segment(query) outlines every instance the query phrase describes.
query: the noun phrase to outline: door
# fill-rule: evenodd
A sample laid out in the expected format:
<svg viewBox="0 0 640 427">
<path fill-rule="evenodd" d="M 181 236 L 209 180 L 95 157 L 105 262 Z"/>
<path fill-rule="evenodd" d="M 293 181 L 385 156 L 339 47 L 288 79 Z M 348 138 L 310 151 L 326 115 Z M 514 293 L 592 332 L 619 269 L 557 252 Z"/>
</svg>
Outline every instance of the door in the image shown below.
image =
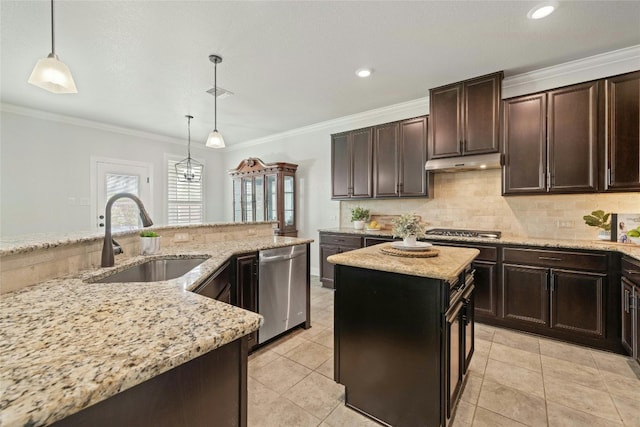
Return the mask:
<svg viewBox="0 0 640 427">
<path fill-rule="evenodd" d="M 430 104 L 431 138 L 429 148 L 429 158 L 433 159 L 437 158 L 458 156 L 462 155 L 462 106 L 463 86 L 461 83 L 430 90 Z"/>
<path fill-rule="evenodd" d="M 324 287 L 334 288 L 334 264 L 327 261 L 327 257 L 335 254 L 340 253 L 340 248 L 336 246 L 326 245 L 320 245 L 320 279 Z"/>
<path fill-rule="evenodd" d="M 604 337 L 604 303 L 603 303 L 606 274 L 591 273 L 552 269 L 550 276 L 550 300 L 551 304 L 550 313 L 550 324 L 552 328 L 566 331 L 575 334 Z"/>
<path fill-rule="evenodd" d="M 351 132 L 351 169 L 352 173 L 351 180 L 351 198 L 369 198 L 373 196 L 373 170 L 373 128 L 367 128 Z"/>
<path fill-rule="evenodd" d="M 548 309 L 549 303 L 548 278 L 548 268 L 507 264 L 503 264 L 503 298 L 502 302 L 503 318 L 510 320 L 543 326 L 549 326 L 549 321 Z"/>
<path fill-rule="evenodd" d="M 95 200 L 93 218 L 92 222 L 98 230 L 104 229 L 105 219 L 105 209 L 108 199 L 118 193 L 127 192 L 139 197 L 142 201 L 149 215 L 153 218 L 153 203 L 150 178 L 152 174 L 152 165 L 148 164 L 115 159 L 97 159 L 92 159 L 92 168 L 96 171 L 93 175 Z M 142 226 L 137 205 L 130 199 L 124 198 L 118 200 L 112 207 L 111 213 L 112 225 L 112 232 L 141 228 Z"/>
<path fill-rule="evenodd" d="M 251 311 L 256 312 L 258 308 L 257 303 L 258 299 L 257 288 L 257 258 L 256 254 L 237 256 L 236 261 L 236 272 L 237 300 L 241 308 Z M 248 344 L 249 350 L 257 344 L 257 330 L 248 335 Z"/>
<path fill-rule="evenodd" d="M 609 190 L 640 190 L 640 133 L 640 71 L 615 77 L 606 80 L 608 103 L 607 129 L 608 175 L 605 186 Z"/>
<path fill-rule="evenodd" d="M 475 308 L 476 312 L 484 317 L 490 317 L 494 318 L 498 315 L 497 300 L 497 271 L 495 262 L 479 261 L 474 261 L 473 266 L 475 270 Z"/>
<path fill-rule="evenodd" d="M 427 174 L 425 169 L 425 165 L 427 158 L 427 117 L 422 117 L 405 121 L 400 123 L 400 174 L 399 187 L 401 197 L 428 196 L 428 191 Z"/>
<path fill-rule="evenodd" d="M 632 301 L 633 305 L 632 308 L 633 316 L 635 321 L 634 334 L 634 340 L 633 338 L 634 346 L 634 357 L 636 362 L 640 363 L 640 292 L 640 288 L 634 285 L 633 297 Z"/>
<path fill-rule="evenodd" d="M 534 193 L 546 193 L 545 177 L 546 173 L 546 93 L 528 96 L 515 98 L 504 101 L 503 116 L 503 142 L 505 153 L 505 165 L 503 169 L 503 194 Z"/>
<path fill-rule="evenodd" d="M 331 147 L 332 165 L 332 198 L 349 198 L 351 193 L 350 191 L 351 183 L 351 153 L 349 139 L 349 133 L 342 133 L 344 134 L 332 135 Z"/>
<path fill-rule="evenodd" d="M 463 303 L 462 326 L 464 332 L 463 337 L 464 348 L 463 355 L 464 364 L 463 371 L 466 374 L 470 364 L 475 348 L 475 333 L 474 326 L 475 322 L 474 315 L 475 287 L 472 283 L 465 291 L 463 297 Z"/>
<path fill-rule="evenodd" d="M 598 109 L 597 103 L 598 91 L 598 82 L 590 82 L 583 84 L 577 85 L 552 91 L 548 93 L 548 117 L 547 126 L 548 148 L 548 183 L 549 192 L 595 192 L 597 188 L 597 141 L 598 127 L 597 123 Z"/>
<path fill-rule="evenodd" d="M 374 185 L 375 197 L 397 197 L 399 192 L 399 184 L 398 179 L 399 175 L 398 166 L 399 162 L 398 157 L 399 125 L 395 122 L 375 127 L 374 152 L 375 165 L 374 172 Z M 421 167 L 424 171 L 424 162 Z"/>
<path fill-rule="evenodd" d="M 634 300 L 634 286 L 629 280 L 622 276 L 621 281 L 621 297 L 622 327 L 622 345 L 629 355 L 633 355 L 634 339 L 634 318 L 633 314 Z"/>
<path fill-rule="evenodd" d="M 464 135 L 462 151 L 466 155 L 499 152 L 499 121 L 501 93 L 502 72 L 464 82 Z"/>
<path fill-rule="evenodd" d="M 445 332 L 445 338 L 446 342 L 445 351 L 447 352 L 446 363 L 446 379 L 447 418 L 451 417 L 462 383 L 463 376 L 462 371 L 464 363 L 463 348 L 461 332 L 462 325 L 461 318 L 463 304 L 460 302 L 450 309 L 446 315 Z"/>
</svg>

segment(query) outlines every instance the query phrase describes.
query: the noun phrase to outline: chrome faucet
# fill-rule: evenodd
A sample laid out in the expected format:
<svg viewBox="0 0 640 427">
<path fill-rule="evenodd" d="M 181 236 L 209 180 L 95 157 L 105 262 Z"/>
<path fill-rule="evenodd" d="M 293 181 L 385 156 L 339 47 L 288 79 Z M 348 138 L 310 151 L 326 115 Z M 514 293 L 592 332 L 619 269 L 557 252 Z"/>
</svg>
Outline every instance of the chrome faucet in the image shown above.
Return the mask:
<svg viewBox="0 0 640 427">
<path fill-rule="evenodd" d="M 153 223 L 142 202 L 137 196 L 129 193 L 118 193 L 111 197 L 106 204 L 105 221 L 105 234 L 102 252 L 102 256 L 101 267 L 109 267 L 114 265 L 114 246 L 116 247 L 117 253 L 122 253 L 121 247 L 113 240 L 111 230 L 111 209 L 114 202 L 121 198 L 128 198 L 134 201 L 137 205 L 139 209 L 142 222 L 144 227 L 148 227 L 154 224 Z"/>
</svg>

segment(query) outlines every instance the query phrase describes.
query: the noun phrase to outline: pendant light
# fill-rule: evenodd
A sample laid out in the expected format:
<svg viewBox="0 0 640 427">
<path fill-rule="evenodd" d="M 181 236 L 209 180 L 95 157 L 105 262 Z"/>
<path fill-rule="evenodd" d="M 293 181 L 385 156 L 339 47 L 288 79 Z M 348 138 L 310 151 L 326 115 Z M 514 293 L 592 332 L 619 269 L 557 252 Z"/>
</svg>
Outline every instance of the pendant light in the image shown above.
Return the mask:
<svg viewBox="0 0 640 427">
<path fill-rule="evenodd" d="M 190 122 L 193 116 L 189 115 L 184 116 L 188 119 L 188 157 L 180 162 L 176 163 L 175 168 L 176 173 L 178 176 L 178 181 L 183 182 L 200 182 L 204 165 L 196 160 L 191 158 L 190 151 L 190 143 L 191 139 L 190 130 Z"/>
<path fill-rule="evenodd" d="M 77 93 L 77 89 L 70 71 L 66 64 L 60 61 L 55 52 L 54 21 L 54 9 L 53 0 L 51 0 L 51 53 L 45 58 L 40 59 L 35 66 L 27 82 L 50 92 L 58 94 L 65 93 Z"/>
<path fill-rule="evenodd" d="M 214 98 L 214 129 L 209 135 L 206 142 L 206 147 L 213 148 L 224 148 L 225 146 L 224 140 L 222 136 L 217 129 L 217 96 L 218 98 L 217 89 L 217 64 L 222 62 L 222 58 L 217 55 L 210 55 L 209 60 L 214 63 L 214 91 L 215 89 Z"/>
</svg>

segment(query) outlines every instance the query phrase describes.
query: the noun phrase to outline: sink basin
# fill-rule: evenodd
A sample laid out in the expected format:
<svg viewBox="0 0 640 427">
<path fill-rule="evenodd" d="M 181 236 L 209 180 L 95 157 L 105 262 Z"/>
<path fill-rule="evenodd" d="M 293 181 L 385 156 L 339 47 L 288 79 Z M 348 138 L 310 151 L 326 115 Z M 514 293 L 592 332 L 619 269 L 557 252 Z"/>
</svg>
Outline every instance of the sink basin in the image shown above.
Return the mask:
<svg viewBox="0 0 640 427">
<path fill-rule="evenodd" d="M 163 259 L 151 260 L 131 267 L 96 281 L 93 283 L 142 282 L 151 282 L 169 280 L 177 278 L 184 275 L 208 259 L 204 257 L 198 258 Z"/>
</svg>

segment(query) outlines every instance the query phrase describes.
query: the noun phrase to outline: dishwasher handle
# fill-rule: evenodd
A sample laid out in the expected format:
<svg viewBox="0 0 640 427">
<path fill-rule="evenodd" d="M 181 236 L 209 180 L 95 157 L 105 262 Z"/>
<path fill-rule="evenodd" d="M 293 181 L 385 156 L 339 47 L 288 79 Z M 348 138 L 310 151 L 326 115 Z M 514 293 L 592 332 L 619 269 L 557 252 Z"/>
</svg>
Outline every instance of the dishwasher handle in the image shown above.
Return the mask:
<svg viewBox="0 0 640 427">
<path fill-rule="evenodd" d="M 288 250 L 284 253 L 276 255 L 270 255 L 270 251 L 261 251 L 259 254 L 259 259 L 260 263 L 266 263 L 282 261 L 287 261 L 302 256 L 306 254 L 306 246 L 292 246 L 293 250 Z M 281 251 L 272 251 L 275 252 L 283 252 Z"/>
</svg>

